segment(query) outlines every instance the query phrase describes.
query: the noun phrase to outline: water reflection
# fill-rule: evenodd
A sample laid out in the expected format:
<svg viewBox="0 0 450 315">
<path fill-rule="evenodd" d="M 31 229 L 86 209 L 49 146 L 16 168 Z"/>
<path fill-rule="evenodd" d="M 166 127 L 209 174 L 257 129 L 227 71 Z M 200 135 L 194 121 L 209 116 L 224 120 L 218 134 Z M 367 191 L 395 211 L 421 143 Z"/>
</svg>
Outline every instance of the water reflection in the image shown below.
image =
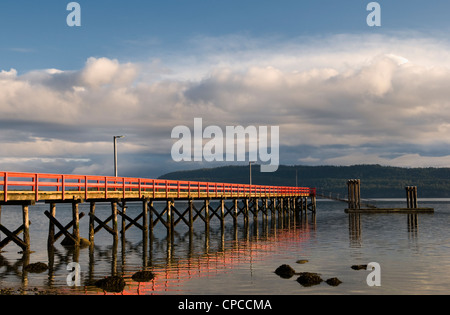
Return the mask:
<svg viewBox="0 0 450 315">
<path fill-rule="evenodd" d="M 362 247 L 362 235 L 361 218 L 361 214 L 348 214 L 349 224 L 349 230 L 350 248 L 357 248 Z M 417 213 L 407 214 L 407 224 L 408 238 L 413 241 L 417 241 L 418 237 L 419 221 Z"/>
<path fill-rule="evenodd" d="M 292 215 L 268 217 L 264 216 L 238 224 L 212 226 L 208 229 L 191 229 L 187 231 L 173 231 L 168 235 L 150 233 L 139 241 L 128 239 L 125 234 L 118 240 L 112 236 L 112 245 L 91 245 L 87 248 L 74 248 L 49 246 L 47 252 L 48 272 L 37 275 L 26 272 L 23 267 L 30 263 L 30 253 L 23 253 L 20 259 L 11 264 L 0 252 L 0 280 L 8 278 L 8 283 L 20 283 L 22 287 L 37 286 L 47 289 L 56 289 L 58 293 L 75 294 L 106 294 L 94 286 L 95 281 L 108 276 L 118 275 L 124 277 L 127 285 L 122 294 L 156 294 L 181 292 L 184 283 L 192 278 L 206 277 L 229 272 L 234 266 L 263 259 L 283 246 L 297 245 L 310 239 L 316 227 L 316 214 L 303 215 L 295 217 Z M 66 266 L 72 262 L 79 262 L 82 267 L 82 287 L 67 287 L 66 278 L 69 273 Z M 141 270 L 152 271 L 156 277 L 148 282 L 136 282 L 131 278 L 134 273 Z M 35 284 L 37 278 L 41 279 L 42 283 Z"/>
<path fill-rule="evenodd" d="M 418 231 L 419 227 L 418 218 L 418 214 L 408 214 L 407 223 L 408 234 L 408 238 L 411 243 L 411 246 L 416 249 L 418 248 Z"/>
<path fill-rule="evenodd" d="M 418 214 L 408 214 L 407 220 L 409 236 L 410 236 L 413 238 L 417 238 L 418 228 Z"/>
<path fill-rule="evenodd" d="M 349 229 L 350 247 L 354 248 L 358 248 L 362 246 L 362 239 L 361 235 L 362 231 L 361 224 L 361 214 L 353 214 L 353 213 L 348 215 L 349 221 Z"/>
</svg>

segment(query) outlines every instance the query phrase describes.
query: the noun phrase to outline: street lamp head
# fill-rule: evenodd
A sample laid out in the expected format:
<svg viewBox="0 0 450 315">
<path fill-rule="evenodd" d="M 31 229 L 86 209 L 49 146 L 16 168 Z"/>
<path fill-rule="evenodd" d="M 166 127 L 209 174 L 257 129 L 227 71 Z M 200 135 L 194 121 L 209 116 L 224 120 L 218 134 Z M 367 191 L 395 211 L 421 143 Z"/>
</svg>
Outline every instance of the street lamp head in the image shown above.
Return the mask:
<svg viewBox="0 0 450 315">
<path fill-rule="evenodd" d="M 122 138 L 126 137 L 123 135 L 119 135 L 121 136 L 114 136 L 115 139 Z"/>
</svg>

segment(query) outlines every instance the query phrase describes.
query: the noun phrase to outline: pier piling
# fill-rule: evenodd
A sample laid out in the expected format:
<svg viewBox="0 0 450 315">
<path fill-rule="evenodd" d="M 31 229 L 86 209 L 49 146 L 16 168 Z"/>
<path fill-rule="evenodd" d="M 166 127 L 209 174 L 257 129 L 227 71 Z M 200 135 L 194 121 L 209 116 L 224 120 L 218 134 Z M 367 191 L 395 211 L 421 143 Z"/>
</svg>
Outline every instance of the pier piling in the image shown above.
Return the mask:
<svg viewBox="0 0 450 315">
<path fill-rule="evenodd" d="M 55 240 L 55 227 L 54 223 L 50 220 L 49 221 L 49 225 L 48 242 L 48 247 L 52 246 L 54 244 Z M 54 203 L 50 203 L 50 215 L 53 217 L 57 216 L 56 215 L 56 204 Z"/>
<path fill-rule="evenodd" d="M 418 208 L 417 191 L 417 187 L 415 186 L 408 186 L 406 187 L 405 188 L 406 192 L 407 208 L 414 209 Z"/>
<path fill-rule="evenodd" d="M 29 228 L 31 223 L 29 220 L 29 212 L 28 214 L 29 206 L 33 203 L 29 202 L 16 203 L 22 206 L 22 225 L 13 231 L 11 231 L 7 228 L 4 225 L 0 224 L 0 231 L 7 236 L 0 242 L 0 250 L 12 241 L 21 248 L 24 253 L 28 253 L 30 250 L 30 239 Z M 22 240 L 17 236 L 21 233 L 23 233 Z"/>
<path fill-rule="evenodd" d="M 360 180 L 358 179 L 352 179 L 347 181 L 348 189 L 348 209 L 360 209 L 361 207 L 360 186 Z"/>
</svg>

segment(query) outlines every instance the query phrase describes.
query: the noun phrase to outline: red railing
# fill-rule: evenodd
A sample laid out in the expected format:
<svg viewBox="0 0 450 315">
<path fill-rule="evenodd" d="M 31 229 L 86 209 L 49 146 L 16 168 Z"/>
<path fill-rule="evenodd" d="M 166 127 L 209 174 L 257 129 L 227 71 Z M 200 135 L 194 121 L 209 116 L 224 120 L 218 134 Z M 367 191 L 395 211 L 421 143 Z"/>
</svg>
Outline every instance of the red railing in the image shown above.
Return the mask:
<svg viewBox="0 0 450 315">
<path fill-rule="evenodd" d="M 13 172 L 0 172 L 0 193 L 4 194 L 4 202 L 8 201 L 8 193 L 15 192 L 31 191 L 34 192 L 34 200 L 39 201 L 39 192 L 49 192 L 53 191 L 60 192 L 63 201 L 67 191 L 76 191 L 83 192 L 86 200 L 89 192 L 102 191 L 106 200 L 109 192 L 122 192 L 124 199 L 127 192 L 136 192 L 140 199 L 144 194 L 154 198 L 163 196 L 171 198 L 185 196 L 194 197 L 234 197 L 257 196 L 261 197 L 284 196 L 295 196 L 316 195 L 315 188 L 281 186 L 254 185 L 191 181 L 136 178 L 105 176 L 77 175 L 49 174 Z"/>
</svg>

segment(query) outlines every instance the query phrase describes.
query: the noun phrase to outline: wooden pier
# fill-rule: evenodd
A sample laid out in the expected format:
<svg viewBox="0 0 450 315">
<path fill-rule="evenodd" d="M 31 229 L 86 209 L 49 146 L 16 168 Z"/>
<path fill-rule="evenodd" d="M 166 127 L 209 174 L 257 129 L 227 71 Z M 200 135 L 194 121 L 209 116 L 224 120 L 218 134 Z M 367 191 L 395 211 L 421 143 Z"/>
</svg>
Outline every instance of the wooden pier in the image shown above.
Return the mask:
<svg viewBox="0 0 450 315">
<path fill-rule="evenodd" d="M 119 235 L 118 216 L 122 219 L 122 234 L 133 225 L 142 230 L 144 239 L 148 238 L 157 222 L 165 226 L 169 237 L 179 223 L 183 223 L 193 230 L 195 220 L 201 219 L 208 231 L 211 219 L 218 218 L 223 226 L 226 216 L 231 216 L 235 224 L 240 215 L 247 222 L 252 215 L 254 219 L 261 215 L 265 218 L 269 216 L 299 215 L 308 211 L 316 212 L 316 188 L 252 185 L 206 182 L 182 181 L 102 176 L 0 172 L 0 231 L 7 236 L 0 243 L 0 250 L 12 241 L 26 252 L 30 251 L 30 233 L 29 208 L 40 201 L 49 204 L 49 210 L 43 213 L 49 220 L 48 246 L 52 246 L 61 236 L 65 236 L 64 242 L 76 246 L 93 243 L 97 232 L 103 229 L 110 233 L 116 242 Z M 13 230 L 1 224 L 1 215 L 7 213 L 6 206 L 17 205 L 22 207 L 22 225 Z M 89 203 L 89 239 L 80 238 L 80 219 L 86 214 L 78 212 L 80 203 Z M 72 220 L 63 224 L 56 219 L 57 204 L 72 204 Z M 111 215 L 106 218 L 98 218 L 95 211 L 97 203 L 109 203 L 111 207 Z M 142 202 L 142 212 L 134 218 L 128 216 L 126 212 L 128 202 Z M 166 205 L 162 211 L 153 206 L 156 201 L 163 201 Z M 200 207 L 193 201 L 201 201 L 202 206 Z M 22 234 L 22 239 L 17 235 Z"/>
</svg>

